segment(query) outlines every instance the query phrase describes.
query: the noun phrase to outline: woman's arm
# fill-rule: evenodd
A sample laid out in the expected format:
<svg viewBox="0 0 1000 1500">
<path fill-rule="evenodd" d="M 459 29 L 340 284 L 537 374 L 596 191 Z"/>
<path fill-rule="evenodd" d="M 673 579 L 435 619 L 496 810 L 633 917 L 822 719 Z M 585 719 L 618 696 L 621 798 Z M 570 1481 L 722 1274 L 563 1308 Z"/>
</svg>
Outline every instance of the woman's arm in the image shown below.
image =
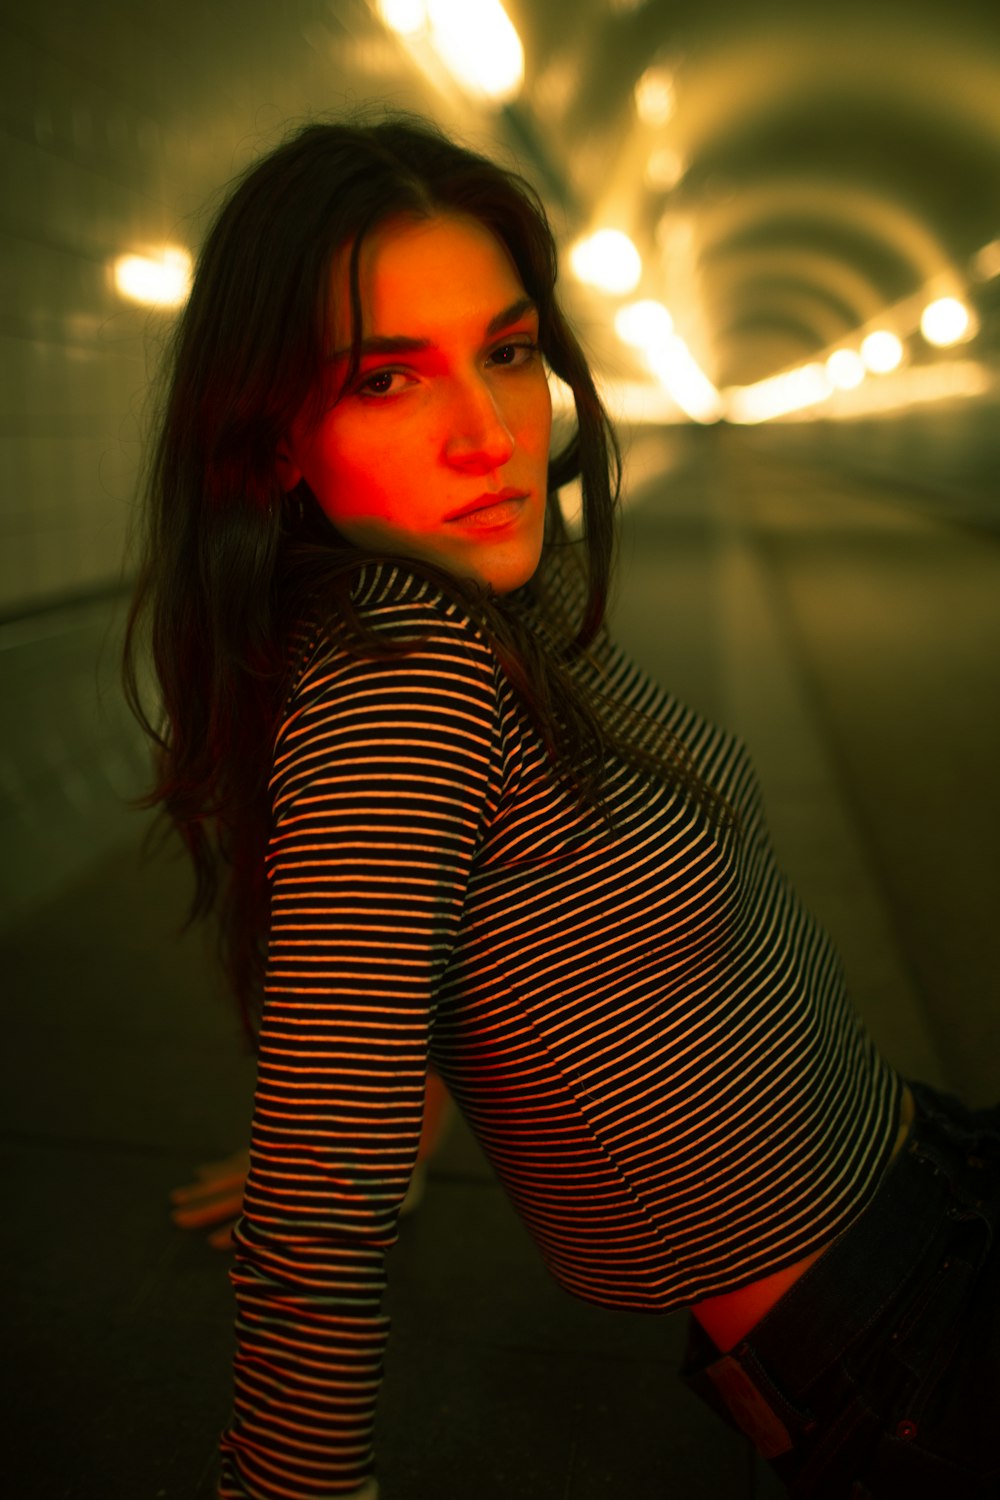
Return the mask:
<svg viewBox="0 0 1000 1500">
<path fill-rule="evenodd" d="M 373 1479 L 371 1437 L 389 1323 L 381 1311 L 387 1251 L 396 1240 L 398 1215 L 417 1159 L 434 994 L 456 942 L 471 866 L 494 795 L 496 712 L 492 658 L 459 620 L 438 621 L 435 638 L 401 661 L 338 661 L 306 674 L 278 740 L 274 780 L 276 831 L 271 845 L 272 925 L 254 1117 L 251 1167 L 231 1275 L 238 1298 L 235 1417 L 223 1440 L 222 1497 L 294 1500 L 347 1494 Z"/>
<path fill-rule="evenodd" d="M 171 1194 L 173 1222 L 180 1228 L 209 1230 L 208 1242 L 214 1249 L 231 1250 L 233 1246 L 232 1234 L 241 1214 L 246 1182 L 250 1166 L 250 1148 L 242 1148 L 221 1161 L 202 1165 L 196 1168 L 196 1181 L 175 1188 Z M 428 1067 L 421 1136 L 416 1165 L 407 1193 L 400 1207 L 400 1216 L 406 1216 L 419 1206 L 424 1192 L 427 1164 L 434 1155 L 444 1136 L 453 1108 L 445 1085 L 433 1068 Z"/>
</svg>

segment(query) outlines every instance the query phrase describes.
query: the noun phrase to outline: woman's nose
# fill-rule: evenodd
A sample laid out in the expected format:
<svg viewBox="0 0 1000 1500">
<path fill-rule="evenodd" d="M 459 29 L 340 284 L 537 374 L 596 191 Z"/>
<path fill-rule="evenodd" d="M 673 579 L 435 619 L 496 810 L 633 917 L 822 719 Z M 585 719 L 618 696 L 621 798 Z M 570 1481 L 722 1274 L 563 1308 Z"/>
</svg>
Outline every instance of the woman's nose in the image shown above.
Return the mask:
<svg viewBox="0 0 1000 1500">
<path fill-rule="evenodd" d="M 473 473 L 487 473 L 503 466 L 513 454 L 515 442 L 492 390 L 481 377 L 477 376 L 459 384 L 454 392 L 448 413 L 448 431 L 445 445 L 447 461 L 454 467 Z"/>
</svg>

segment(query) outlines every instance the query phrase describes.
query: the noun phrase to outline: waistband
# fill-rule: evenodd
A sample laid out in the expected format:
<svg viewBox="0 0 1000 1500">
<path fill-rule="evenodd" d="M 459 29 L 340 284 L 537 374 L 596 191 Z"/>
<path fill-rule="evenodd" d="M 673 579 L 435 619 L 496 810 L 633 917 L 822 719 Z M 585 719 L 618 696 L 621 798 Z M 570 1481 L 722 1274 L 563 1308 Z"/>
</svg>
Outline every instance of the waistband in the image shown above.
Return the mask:
<svg viewBox="0 0 1000 1500">
<path fill-rule="evenodd" d="M 940 1254 L 958 1220 L 976 1206 L 961 1177 L 982 1130 L 995 1133 L 1000 1125 L 997 1111 L 972 1111 L 928 1086 L 911 1083 L 916 1109 L 906 1140 L 867 1208 L 727 1355 L 719 1355 L 707 1337 L 692 1323 L 692 1349 L 701 1356 L 685 1378 L 709 1400 L 711 1392 L 766 1459 L 780 1457 L 794 1446 L 795 1435 L 809 1427 L 803 1413 L 804 1395 L 879 1318 L 920 1270 Z"/>
</svg>

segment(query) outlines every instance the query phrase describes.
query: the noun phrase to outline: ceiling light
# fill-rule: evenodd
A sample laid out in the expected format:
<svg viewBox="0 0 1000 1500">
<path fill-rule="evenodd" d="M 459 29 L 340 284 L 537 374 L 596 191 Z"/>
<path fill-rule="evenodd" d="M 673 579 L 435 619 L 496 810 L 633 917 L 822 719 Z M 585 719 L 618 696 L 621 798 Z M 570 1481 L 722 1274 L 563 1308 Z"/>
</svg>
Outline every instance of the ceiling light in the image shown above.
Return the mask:
<svg viewBox="0 0 1000 1500">
<path fill-rule="evenodd" d="M 866 366 L 871 372 L 879 374 L 889 373 L 901 364 L 904 354 L 903 344 L 895 334 L 887 330 L 877 330 L 866 336 L 861 345 L 861 356 Z"/>
<path fill-rule="evenodd" d="M 426 9 L 431 28 L 431 42 L 442 61 L 456 79 L 467 91 L 497 103 L 509 102 L 519 93 L 524 77 L 524 53 L 520 39 L 500 0 L 427 0 Z"/>
<path fill-rule="evenodd" d="M 654 190 L 669 191 L 676 187 L 684 174 L 684 161 L 678 152 L 667 147 L 661 147 L 653 151 L 648 158 L 644 172 L 645 184 Z"/>
<path fill-rule="evenodd" d="M 575 275 L 584 283 L 613 294 L 625 294 L 634 289 L 642 275 L 642 262 L 637 249 L 627 235 L 614 229 L 602 229 L 580 241 L 570 251 L 570 265 Z"/>
<path fill-rule="evenodd" d="M 820 403 L 830 396 L 832 388 L 829 375 L 823 364 L 811 363 L 746 387 L 730 388 L 727 392 L 727 415 L 730 421 L 746 424 L 759 423 L 789 414 Z"/>
<path fill-rule="evenodd" d="M 675 100 L 672 76 L 668 70 L 661 67 L 650 67 L 644 72 L 635 85 L 634 94 L 636 109 L 640 119 L 647 125 L 656 126 L 664 124 L 674 114 Z"/>
<path fill-rule="evenodd" d="M 427 23 L 427 8 L 425 0 L 377 0 L 377 8 L 379 16 L 390 29 L 402 36 L 415 36 Z"/>
<path fill-rule="evenodd" d="M 840 349 L 831 354 L 826 362 L 826 370 L 832 385 L 841 390 L 853 389 L 864 380 L 866 373 L 865 364 L 859 355 L 852 350 Z"/>
<path fill-rule="evenodd" d="M 681 338 L 675 334 L 667 340 L 666 344 L 647 351 L 647 362 L 651 370 L 664 386 L 680 409 L 694 421 L 705 424 L 718 421 L 724 413 L 723 402 L 717 389 L 704 373 Z"/>
<path fill-rule="evenodd" d="M 939 347 L 946 347 L 961 341 L 969 329 L 970 317 L 968 308 L 955 297 L 943 297 L 929 304 L 923 311 L 920 324 L 922 334 L 929 343 Z"/>
<path fill-rule="evenodd" d="M 626 305 L 615 314 L 614 325 L 616 332 L 623 342 L 633 347 L 647 349 L 664 344 L 673 332 L 673 319 L 668 309 L 660 302 L 653 300 L 643 300 Z"/>
<path fill-rule="evenodd" d="M 179 307 L 186 301 L 190 291 L 192 264 L 191 255 L 184 249 L 167 246 L 155 255 L 142 256 L 133 254 L 118 257 L 113 264 L 115 287 L 122 296 L 141 304 L 165 307 Z"/>
<path fill-rule="evenodd" d="M 977 276 L 984 281 L 1000 275 L 1000 239 L 996 239 L 981 248 L 973 258 L 973 267 Z"/>
</svg>

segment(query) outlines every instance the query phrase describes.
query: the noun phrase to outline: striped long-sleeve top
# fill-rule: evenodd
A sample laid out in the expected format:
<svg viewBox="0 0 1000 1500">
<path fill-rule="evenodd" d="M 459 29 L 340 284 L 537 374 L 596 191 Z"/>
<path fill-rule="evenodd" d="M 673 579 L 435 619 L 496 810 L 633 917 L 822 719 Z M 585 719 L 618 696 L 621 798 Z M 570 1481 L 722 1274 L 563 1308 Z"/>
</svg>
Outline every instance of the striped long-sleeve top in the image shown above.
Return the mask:
<svg viewBox="0 0 1000 1500">
<path fill-rule="evenodd" d="M 388 563 L 363 569 L 353 596 L 372 628 L 422 637 L 404 659 L 351 655 L 308 629 L 275 747 L 271 850 L 272 923 L 248 1186 L 232 1275 L 238 1302 L 234 1418 L 224 1438 L 221 1495 L 294 1499 L 350 1492 L 373 1470 L 372 1432 L 388 1323 L 381 1309 L 386 1263 L 419 1145 L 426 1066 L 438 1069 L 557 1281 L 571 1293 L 606 1307 L 663 1314 L 788 1266 L 839 1233 L 871 1198 L 890 1153 L 901 1085 L 855 1019 L 834 948 L 788 887 L 773 859 L 746 750 L 657 687 L 605 637 L 592 652 L 603 688 L 659 717 L 684 741 L 700 774 L 740 815 L 723 828 L 667 780 L 613 758 L 606 788 L 614 829 L 575 802 L 482 634 L 458 605 L 408 569 Z"/>
</svg>

